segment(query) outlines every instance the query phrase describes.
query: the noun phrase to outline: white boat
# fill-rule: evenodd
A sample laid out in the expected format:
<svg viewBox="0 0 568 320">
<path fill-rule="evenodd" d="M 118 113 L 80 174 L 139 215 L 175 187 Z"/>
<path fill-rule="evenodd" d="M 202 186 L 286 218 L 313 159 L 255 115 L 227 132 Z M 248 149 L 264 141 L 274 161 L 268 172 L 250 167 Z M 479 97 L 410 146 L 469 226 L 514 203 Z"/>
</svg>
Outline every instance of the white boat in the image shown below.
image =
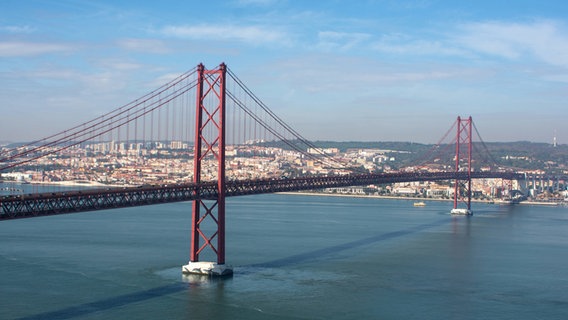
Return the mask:
<svg viewBox="0 0 568 320">
<path fill-rule="evenodd" d="M 419 201 L 421 202 L 415 202 L 413 205 L 416 207 L 422 207 L 426 206 L 425 202 Z"/>
</svg>

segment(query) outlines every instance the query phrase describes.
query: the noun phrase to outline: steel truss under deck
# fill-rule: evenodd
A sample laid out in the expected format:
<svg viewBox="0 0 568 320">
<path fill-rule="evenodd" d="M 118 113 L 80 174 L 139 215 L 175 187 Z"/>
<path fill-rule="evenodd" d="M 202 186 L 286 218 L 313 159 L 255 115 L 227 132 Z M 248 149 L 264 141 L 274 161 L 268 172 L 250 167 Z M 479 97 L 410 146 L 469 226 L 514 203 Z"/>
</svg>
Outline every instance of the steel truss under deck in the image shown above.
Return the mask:
<svg viewBox="0 0 568 320">
<path fill-rule="evenodd" d="M 218 198 L 218 182 L 214 182 L 165 185 L 157 185 L 127 188 L 90 189 L 86 190 L 65 192 L 7 196 L 0 197 L 0 220 L 34 217 L 90 211 L 186 201 L 201 200 L 214 200 Z M 392 173 L 299 178 L 291 179 L 267 179 L 243 181 L 226 181 L 226 197 L 280 192 L 310 190 L 361 185 L 393 183 L 397 182 L 428 181 L 465 179 L 469 176 L 467 172 L 435 172 L 431 173 Z M 471 178 L 499 178 L 513 180 L 525 180 L 525 175 L 509 172 L 471 172 Z"/>
</svg>

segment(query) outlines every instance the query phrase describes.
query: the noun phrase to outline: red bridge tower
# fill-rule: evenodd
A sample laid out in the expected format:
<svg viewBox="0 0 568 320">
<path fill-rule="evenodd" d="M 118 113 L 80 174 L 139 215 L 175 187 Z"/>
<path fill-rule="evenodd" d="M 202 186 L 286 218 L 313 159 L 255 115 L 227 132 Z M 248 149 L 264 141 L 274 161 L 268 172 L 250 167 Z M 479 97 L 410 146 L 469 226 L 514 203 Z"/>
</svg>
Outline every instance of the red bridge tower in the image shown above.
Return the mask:
<svg viewBox="0 0 568 320">
<path fill-rule="evenodd" d="M 225 176 L 225 111 L 226 81 L 226 66 L 223 62 L 218 68 L 207 71 L 201 63 L 197 68 L 196 128 L 194 147 L 194 174 L 193 183 L 201 183 L 201 166 L 205 158 L 213 158 L 217 165 L 217 198 L 212 200 L 194 200 L 192 206 L 192 220 L 191 237 L 190 262 L 182 267 L 183 273 L 219 276 L 232 275 L 232 269 L 225 265 L 225 195 L 226 191 Z M 207 249 L 216 257 L 216 262 L 208 262 L 200 261 L 200 254 Z"/>
<path fill-rule="evenodd" d="M 456 177 L 454 187 L 454 206 L 451 212 L 452 214 L 471 215 L 471 197 L 472 193 L 471 186 L 471 175 L 472 169 L 471 165 L 472 161 L 472 119 L 471 115 L 468 119 L 462 119 L 458 116 L 456 124 L 457 128 L 456 143 L 455 166 Z M 466 208 L 458 208 L 459 204 L 465 204 Z"/>
</svg>

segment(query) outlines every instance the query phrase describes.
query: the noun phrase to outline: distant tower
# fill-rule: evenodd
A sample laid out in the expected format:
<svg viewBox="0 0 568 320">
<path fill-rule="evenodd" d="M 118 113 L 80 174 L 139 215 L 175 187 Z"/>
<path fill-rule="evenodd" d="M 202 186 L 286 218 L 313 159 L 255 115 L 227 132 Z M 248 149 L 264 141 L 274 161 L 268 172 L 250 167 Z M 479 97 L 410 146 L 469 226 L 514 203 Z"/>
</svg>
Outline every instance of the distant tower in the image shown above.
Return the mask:
<svg viewBox="0 0 568 320">
<path fill-rule="evenodd" d="M 471 206 L 472 191 L 471 186 L 472 158 L 472 119 L 471 115 L 468 119 L 462 119 L 458 115 L 456 125 L 457 129 L 456 142 L 455 170 L 456 176 L 454 186 L 454 207 L 451 211 L 452 214 L 461 214 L 472 215 Z M 465 203 L 468 208 L 458 208 L 458 203 Z"/>
<path fill-rule="evenodd" d="M 553 147 L 557 147 L 556 132 L 556 130 L 554 130 L 553 143 Z"/>
</svg>

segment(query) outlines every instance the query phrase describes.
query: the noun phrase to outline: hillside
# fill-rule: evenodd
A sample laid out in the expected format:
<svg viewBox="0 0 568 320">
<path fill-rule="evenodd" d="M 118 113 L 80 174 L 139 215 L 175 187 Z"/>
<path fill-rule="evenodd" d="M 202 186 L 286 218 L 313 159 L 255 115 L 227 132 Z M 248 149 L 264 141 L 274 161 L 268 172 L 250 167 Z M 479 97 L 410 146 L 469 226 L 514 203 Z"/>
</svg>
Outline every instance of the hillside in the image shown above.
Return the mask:
<svg viewBox="0 0 568 320">
<path fill-rule="evenodd" d="M 478 161 L 490 163 L 496 162 L 499 165 L 516 168 L 533 170 L 538 169 L 559 173 L 564 171 L 568 172 L 568 145 L 565 144 L 554 147 L 550 144 L 544 143 L 537 143 L 525 141 L 520 141 L 516 142 L 492 142 L 483 144 L 479 143 L 474 143 L 474 159 L 476 154 L 484 155 Z M 320 148 L 337 148 L 344 152 L 350 149 L 379 149 L 386 150 L 407 151 L 412 153 L 407 155 L 401 154 L 396 155 L 403 164 L 420 163 L 422 159 L 435 146 L 432 145 L 408 142 L 345 142 L 317 141 L 313 143 Z M 445 158 L 451 159 L 455 153 L 455 147 L 451 146 L 440 146 L 439 150 L 444 150 Z M 441 158 L 440 152 L 431 152 Z"/>
</svg>

